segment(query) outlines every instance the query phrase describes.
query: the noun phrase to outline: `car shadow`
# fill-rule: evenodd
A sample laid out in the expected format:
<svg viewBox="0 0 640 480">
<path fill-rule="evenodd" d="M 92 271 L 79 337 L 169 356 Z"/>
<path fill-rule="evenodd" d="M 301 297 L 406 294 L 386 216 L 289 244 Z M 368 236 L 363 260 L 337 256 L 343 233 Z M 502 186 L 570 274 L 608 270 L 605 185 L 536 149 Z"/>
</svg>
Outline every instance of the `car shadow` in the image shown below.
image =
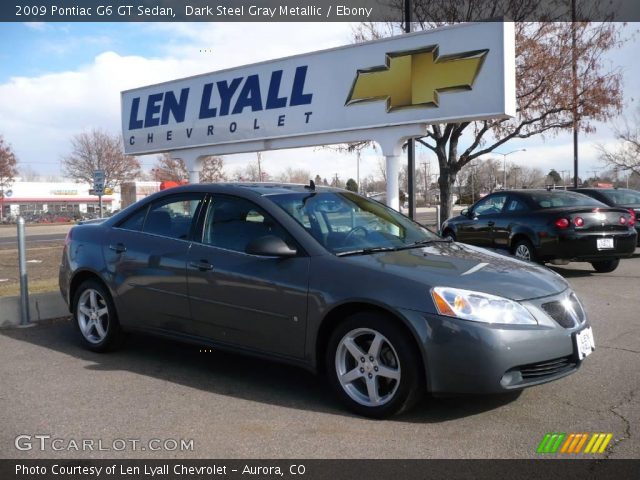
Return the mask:
<svg viewBox="0 0 640 480">
<path fill-rule="evenodd" d="M 126 371 L 221 395 L 285 407 L 351 417 L 358 417 L 346 410 L 335 398 L 323 378 L 304 369 L 247 356 L 202 348 L 166 339 L 138 334 L 128 334 L 121 349 L 107 354 L 95 353 L 84 349 L 69 320 L 58 320 L 27 329 L 0 329 L 0 334 L 75 357 L 89 363 L 85 368 L 99 372 Z M 394 421 L 417 423 L 435 423 L 474 415 L 497 408 L 518 399 L 519 391 L 510 394 L 436 398 L 428 396 L 411 410 L 393 418 Z"/>
</svg>

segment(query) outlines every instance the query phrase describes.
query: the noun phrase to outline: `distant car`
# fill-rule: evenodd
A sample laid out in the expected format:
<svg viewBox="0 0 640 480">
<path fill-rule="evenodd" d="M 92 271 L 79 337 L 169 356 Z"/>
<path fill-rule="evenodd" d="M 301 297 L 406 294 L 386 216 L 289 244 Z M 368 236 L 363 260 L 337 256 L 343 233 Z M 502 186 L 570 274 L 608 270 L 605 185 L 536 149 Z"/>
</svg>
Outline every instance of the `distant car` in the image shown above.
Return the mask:
<svg viewBox="0 0 640 480">
<path fill-rule="evenodd" d="M 457 216 L 445 221 L 442 226 L 443 235 L 460 242 L 484 247 L 506 249 L 519 259 L 543 263 L 566 264 L 573 261 L 590 262 L 596 271 L 602 273 L 611 272 L 618 267 L 620 258 L 631 256 L 635 250 L 638 235 L 634 228 L 636 218 L 627 209 L 610 207 L 599 201 L 580 193 L 562 190 L 515 190 L 495 192 L 483 198 Z"/>
<path fill-rule="evenodd" d="M 625 208 L 634 216 L 635 222 L 635 228 L 638 233 L 638 245 L 640 245 L 640 191 L 630 189 L 618 188 L 591 188 L 582 187 L 572 190 L 589 196 L 609 206 Z"/>
<path fill-rule="evenodd" d="M 438 394 L 508 392 L 558 379 L 575 372 L 593 349 L 593 335 L 583 308 L 565 280 L 547 269 L 485 250 L 445 240 L 384 205 L 348 191 L 299 185 L 251 184 L 196 184 L 158 192 L 105 220 L 74 226 L 66 238 L 60 270 L 60 289 L 73 314 L 74 323 L 86 348 L 102 352 L 115 346 L 122 330 L 139 330 L 205 346 L 253 355 L 258 370 L 266 357 L 325 373 L 338 397 L 353 411 L 371 417 L 384 417 L 410 407 L 425 390 Z"/>
</svg>

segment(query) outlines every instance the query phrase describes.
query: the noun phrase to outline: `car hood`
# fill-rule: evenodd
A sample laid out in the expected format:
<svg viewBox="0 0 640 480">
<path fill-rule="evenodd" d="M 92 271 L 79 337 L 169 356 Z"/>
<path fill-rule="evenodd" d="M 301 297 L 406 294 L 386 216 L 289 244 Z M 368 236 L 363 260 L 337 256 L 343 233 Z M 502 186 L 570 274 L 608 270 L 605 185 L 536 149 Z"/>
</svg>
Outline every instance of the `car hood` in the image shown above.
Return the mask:
<svg viewBox="0 0 640 480">
<path fill-rule="evenodd" d="M 345 257 L 348 261 L 423 283 L 429 287 L 438 286 L 445 286 L 478 291 L 517 300 L 524 300 L 557 294 L 568 288 L 568 284 L 561 276 L 546 268 L 532 263 L 526 262 L 482 248 L 454 242 L 438 242 L 423 247 L 364 255 Z"/>
</svg>

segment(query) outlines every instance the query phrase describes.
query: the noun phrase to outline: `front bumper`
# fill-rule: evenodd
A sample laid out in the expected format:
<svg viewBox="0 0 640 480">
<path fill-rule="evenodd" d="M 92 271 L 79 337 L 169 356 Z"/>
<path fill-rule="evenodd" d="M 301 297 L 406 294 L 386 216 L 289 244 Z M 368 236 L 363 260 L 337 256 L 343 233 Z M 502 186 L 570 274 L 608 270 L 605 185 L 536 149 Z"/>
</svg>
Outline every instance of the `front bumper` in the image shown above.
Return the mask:
<svg viewBox="0 0 640 480">
<path fill-rule="evenodd" d="M 631 256 L 635 251 L 638 240 L 638 233 L 630 229 L 625 232 L 566 232 L 542 242 L 537 251 L 538 256 L 541 260 L 562 259 L 577 261 L 593 261 L 627 257 Z M 614 249 L 598 250 L 597 243 L 597 238 L 614 238 Z"/>
<path fill-rule="evenodd" d="M 574 340 L 574 334 L 590 326 L 587 319 L 577 323 L 571 328 L 564 328 L 540 310 L 540 304 L 567 297 L 565 292 L 562 296 L 555 296 L 535 301 L 535 305 L 522 302 L 543 324 L 536 327 L 494 325 L 431 314 L 412 312 L 413 317 L 421 317 L 419 321 L 426 322 L 424 333 L 420 339 L 429 391 L 435 394 L 501 393 L 553 381 L 575 372 L 581 366 Z"/>
</svg>

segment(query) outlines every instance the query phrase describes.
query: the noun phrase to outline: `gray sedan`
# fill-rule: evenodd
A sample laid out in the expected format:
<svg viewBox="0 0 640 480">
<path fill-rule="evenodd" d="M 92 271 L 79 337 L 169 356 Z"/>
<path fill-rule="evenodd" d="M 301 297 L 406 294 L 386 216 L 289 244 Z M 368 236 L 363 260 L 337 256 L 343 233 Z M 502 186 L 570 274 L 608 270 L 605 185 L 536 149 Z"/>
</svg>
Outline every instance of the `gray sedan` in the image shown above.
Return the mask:
<svg viewBox="0 0 640 480">
<path fill-rule="evenodd" d="M 73 314 L 80 337 L 88 349 L 102 352 L 116 347 L 124 331 L 137 330 L 190 342 L 202 348 L 218 348 L 294 364 L 326 375 L 337 395 L 353 412 L 372 417 L 385 417 L 409 408 L 427 391 L 433 394 L 486 393 L 506 392 L 554 380 L 575 372 L 594 348 L 593 336 L 582 305 L 563 278 L 543 267 L 444 239 L 380 203 L 344 190 L 296 185 L 256 184 L 200 184 L 174 188 L 152 195 L 104 221 L 74 226 L 66 239 L 60 270 L 60 289 Z"/>
</svg>

